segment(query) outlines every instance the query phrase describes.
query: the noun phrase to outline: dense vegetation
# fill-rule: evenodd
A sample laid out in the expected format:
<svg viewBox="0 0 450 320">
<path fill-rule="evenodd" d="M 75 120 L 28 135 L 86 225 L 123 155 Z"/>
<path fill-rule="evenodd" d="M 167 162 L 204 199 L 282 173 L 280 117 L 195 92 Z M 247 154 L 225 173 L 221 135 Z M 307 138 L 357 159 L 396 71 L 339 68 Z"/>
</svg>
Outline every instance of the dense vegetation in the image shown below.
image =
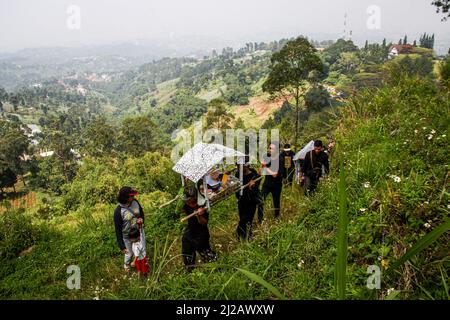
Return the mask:
<svg viewBox="0 0 450 320">
<path fill-rule="evenodd" d="M 52 82 L 14 92 L 1 91 L 0 180 L 2 189 L 19 186 L 25 191 L 38 192 L 37 203 L 27 208 L 12 208 L 7 197 L 0 213 L 0 296 L 4 298 L 159 299 L 336 299 L 335 272 L 336 258 L 342 248 L 337 248 L 339 188 L 339 170 L 346 174 L 348 206 L 348 245 L 346 299 L 448 299 L 449 242 L 448 217 L 450 202 L 448 195 L 448 148 L 450 96 L 449 59 L 436 61 L 431 49 L 416 47 L 414 53 L 387 60 L 389 44 L 368 44 L 360 49 L 350 41 L 339 40 L 318 53 L 306 38 L 268 43 L 250 43 L 236 52 L 230 48 L 201 61 L 188 58 L 154 61 L 135 70 L 115 75 L 111 81 L 98 83 Z M 173 172 L 169 154 L 172 146 L 171 135 L 177 129 L 189 127 L 204 115 L 206 127 L 220 129 L 252 126 L 235 117 L 236 107 L 249 104 L 252 97 L 272 98 L 278 94 L 282 96 L 280 107 L 267 118 L 262 127 L 280 129 L 282 142 L 297 142 L 296 149 L 313 139 L 322 138 L 325 142 L 336 141 L 337 149 L 331 154 L 332 170 L 313 197 L 305 197 L 297 185 L 283 191 L 281 220 L 276 221 L 268 214 L 264 223 L 256 229 L 254 240 L 239 244 L 234 235 L 238 217 L 235 198 L 231 198 L 213 208 L 210 223 L 212 245 L 219 255 L 217 263 L 202 265 L 189 275 L 184 272 L 180 255 L 182 225 L 174 205 L 159 209 L 159 205 L 173 198 L 179 190 L 180 180 Z M 148 280 L 140 282 L 135 275 L 125 276 L 121 269 L 122 256 L 116 246 L 112 215 L 117 190 L 123 185 L 132 185 L 141 192 L 139 199 L 146 213 L 146 230 L 151 272 Z M 81 268 L 82 290 L 68 290 L 66 268 L 73 263 Z M 381 290 L 369 290 L 366 286 L 369 265 L 378 265 L 383 273 Z M 447 229 L 432 242 L 404 258 L 411 246 L 442 225 Z M 294 51 L 300 59 L 308 57 L 300 78 L 297 70 L 280 75 L 290 62 L 285 56 Z M 43 132 L 32 135 L 24 125 L 38 119 Z M 40 156 L 38 149 L 54 151 L 52 156 Z"/>
</svg>

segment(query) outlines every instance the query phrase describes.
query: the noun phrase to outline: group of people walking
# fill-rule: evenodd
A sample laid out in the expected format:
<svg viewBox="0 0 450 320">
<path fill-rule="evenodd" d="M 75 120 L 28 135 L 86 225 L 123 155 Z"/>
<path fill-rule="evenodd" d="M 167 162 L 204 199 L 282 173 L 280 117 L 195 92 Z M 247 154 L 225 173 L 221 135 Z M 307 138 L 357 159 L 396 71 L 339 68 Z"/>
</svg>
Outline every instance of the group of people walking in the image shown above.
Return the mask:
<svg viewBox="0 0 450 320">
<path fill-rule="evenodd" d="M 259 192 L 259 182 L 254 185 L 250 184 L 248 188 L 244 189 L 244 196 L 238 197 L 238 206 L 240 219 L 237 231 L 238 237 L 242 239 L 249 239 L 252 235 L 252 228 L 255 211 L 257 211 L 258 221 L 261 224 L 264 218 L 264 212 L 269 211 L 264 206 L 267 196 L 272 195 L 274 218 L 280 217 L 281 203 L 281 197 L 283 186 L 288 186 L 292 184 L 295 176 L 295 167 L 294 160 L 295 154 L 292 150 L 289 144 L 284 145 L 284 150 L 280 153 L 277 147 L 278 143 L 271 143 L 269 147 L 268 153 L 262 162 L 258 173 L 254 170 L 244 165 L 244 186 L 250 181 L 254 181 L 258 179 L 260 175 L 266 176 Z M 318 140 L 314 142 L 314 150 L 308 152 L 305 158 L 300 164 L 300 169 L 301 179 L 307 195 L 314 193 L 317 187 L 319 180 L 325 172 L 326 175 L 329 171 L 329 163 L 328 156 L 324 149 L 322 141 Z"/>
<path fill-rule="evenodd" d="M 271 143 L 267 154 L 262 161 L 259 170 L 252 169 L 248 156 L 245 160 L 242 172 L 244 189 L 236 193 L 239 217 L 236 233 L 239 240 L 249 240 L 252 236 L 252 230 L 255 213 L 257 213 L 257 220 L 261 224 L 267 211 L 263 206 L 268 195 L 272 195 L 274 218 L 280 217 L 281 209 L 281 197 L 283 185 L 292 185 L 295 174 L 294 154 L 289 144 L 284 145 L 284 149 L 280 152 L 278 148 L 278 143 Z M 187 222 L 182 238 L 182 254 L 185 267 L 188 272 L 192 271 L 196 264 L 197 252 L 203 262 L 210 262 L 216 260 L 216 254 L 210 246 L 210 236 L 208 228 L 209 214 L 205 199 L 205 194 L 209 189 L 216 190 L 220 189 L 221 174 L 207 176 L 206 183 L 208 190 L 203 190 L 204 185 L 203 181 L 199 181 L 195 187 L 184 187 L 182 213 L 188 216 L 192 216 Z M 145 276 L 148 272 L 148 266 L 145 245 L 144 223 L 145 219 L 142 207 L 135 198 L 137 192 L 129 187 L 122 187 L 117 198 L 119 203 L 114 213 L 114 219 L 117 242 L 120 249 L 124 254 L 124 269 L 128 270 L 135 266 L 139 273 Z M 322 141 L 318 140 L 314 142 L 314 150 L 307 153 L 305 159 L 300 162 L 300 180 L 305 189 L 307 195 L 314 193 L 323 174 L 329 172 L 329 163 L 328 156 L 324 149 Z M 262 175 L 264 180 L 260 189 Z M 240 175 L 238 170 L 236 177 Z"/>
</svg>

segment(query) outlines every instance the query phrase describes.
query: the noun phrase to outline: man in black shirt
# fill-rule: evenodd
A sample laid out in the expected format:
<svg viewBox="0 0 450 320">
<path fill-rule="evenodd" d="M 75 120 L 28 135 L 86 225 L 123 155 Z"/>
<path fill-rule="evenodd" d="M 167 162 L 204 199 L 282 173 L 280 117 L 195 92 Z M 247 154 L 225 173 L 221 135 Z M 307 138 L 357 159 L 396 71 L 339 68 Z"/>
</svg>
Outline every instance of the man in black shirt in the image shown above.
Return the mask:
<svg viewBox="0 0 450 320">
<path fill-rule="evenodd" d="M 262 223 L 264 210 L 264 202 L 269 193 L 273 194 L 272 195 L 274 210 L 274 216 L 277 218 L 280 214 L 280 208 L 281 196 L 283 177 L 284 165 L 280 156 L 278 147 L 278 143 L 271 143 L 269 147 L 269 152 L 266 158 L 262 161 L 260 171 L 265 177 L 261 193 L 262 202 L 258 208 L 258 219 L 259 223 Z"/>
<path fill-rule="evenodd" d="M 295 167 L 293 159 L 295 157 L 295 153 L 291 150 L 291 146 L 290 144 L 286 144 L 285 143 L 283 152 L 281 154 L 281 161 L 284 167 L 283 174 L 283 179 L 285 183 L 289 185 L 292 184 L 293 179 L 294 177 Z"/>
<path fill-rule="evenodd" d="M 243 167 L 243 185 L 247 186 L 242 190 L 242 196 L 240 190 L 236 194 L 237 199 L 238 197 L 239 223 L 237 229 L 237 235 L 239 239 L 247 240 L 251 237 L 252 233 L 252 225 L 257 206 L 259 203 L 259 185 L 260 181 L 255 181 L 260 177 L 256 171 L 250 167 L 249 161 L 246 156 L 246 163 Z M 237 172 L 235 177 L 239 177 L 239 172 Z"/>
<path fill-rule="evenodd" d="M 322 169 L 327 175 L 329 171 L 329 164 L 328 155 L 324 151 L 323 144 L 321 140 L 314 141 L 314 150 L 307 153 L 304 160 L 301 168 L 302 174 L 302 180 L 304 180 L 307 193 L 308 194 L 314 193 L 317 187 L 319 180 L 322 176 Z"/>
</svg>

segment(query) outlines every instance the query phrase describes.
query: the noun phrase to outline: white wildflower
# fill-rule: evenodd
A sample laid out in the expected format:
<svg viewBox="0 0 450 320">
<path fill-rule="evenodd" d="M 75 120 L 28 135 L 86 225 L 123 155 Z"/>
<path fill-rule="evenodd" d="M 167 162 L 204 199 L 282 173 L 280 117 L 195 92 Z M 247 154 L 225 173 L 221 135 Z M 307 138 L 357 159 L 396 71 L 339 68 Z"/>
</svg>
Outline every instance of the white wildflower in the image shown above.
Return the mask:
<svg viewBox="0 0 450 320">
<path fill-rule="evenodd" d="M 364 208 L 360 208 L 359 210 L 360 212 L 364 212 L 368 209 Z"/>
<path fill-rule="evenodd" d="M 394 182 L 398 183 L 401 182 L 401 178 L 400 177 L 395 175 L 391 175 L 390 177 L 394 180 Z"/>
<path fill-rule="evenodd" d="M 449 205 L 448 203 L 447 208 L 450 209 L 450 204 Z"/>
<path fill-rule="evenodd" d="M 428 222 L 424 224 L 425 229 L 426 228 L 430 228 L 431 226 Z"/>
<path fill-rule="evenodd" d="M 393 288 L 389 288 L 387 291 L 387 295 L 388 295 L 395 291 L 395 289 Z"/>
<path fill-rule="evenodd" d="M 431 134 L 430 133 L 427 137 L 428 140 L 432 140 L 433 139 L 433 135 Z"/>
<path fill-rule="evenodd" d="M 432 130 L 431 133 L 432 134 L 434 135 L 436 132 L 435 130 Z"/>
<path fill-rule="evenodd" d="M 447 136 L 445 134 L 441 136 L 444 138 Z"/>
<path fill-rule="evenodd" d="M 298 268 L 302 268 L 304 264 L 304 260 L 300 260 L 298 264 Z"/>
<path fill-rule="evenodd" d="M 417 129 L 413 131 L 415 132 L 413 133 L 418 134 L 418 130 Z"/>
<path fill-rule="evenodd" d="M 427 128 L 428 127 L 423 127 L 423 130 L 426 130 Z"/>
<path fill-rule="evenodd" d="M 370 182 L 366 182 L 363 184 L 364 188 L 368 189 L 366 188 L 370 188 L 371 184 L 370 186 Z"/>
</svg>

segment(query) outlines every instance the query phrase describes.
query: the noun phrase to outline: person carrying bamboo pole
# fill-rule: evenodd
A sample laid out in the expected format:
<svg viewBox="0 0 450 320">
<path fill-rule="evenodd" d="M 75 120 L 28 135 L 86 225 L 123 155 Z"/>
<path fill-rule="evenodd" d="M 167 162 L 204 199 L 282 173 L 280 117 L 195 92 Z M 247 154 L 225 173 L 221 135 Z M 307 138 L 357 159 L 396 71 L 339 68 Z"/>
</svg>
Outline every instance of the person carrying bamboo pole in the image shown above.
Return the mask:
<svg viewBox="0 0 450 320">
<path fill-rule="evenodd" d="M 191 272 L 195 268 L 197 251 L 204 262 L 210 262 L 216 260 L 216 254 L 211 248 L 209 240 L 210 240 L 210 236 L 208 227 L 209 213 L 205 204 L 199 205 L 199 198 L 202 198 L 195 187 L 185 188 L 184 199 L 185 203 L 182 209 L 183 213 L 189 216 L 195 213 L 195 215 L 187 220 L 187 224 L 184 230 L 182 240 L 182 253 L 184 265 L 187 272 Z M 202 185 L 203 181 L 200 179 L 198 186 Z"/>
<path fill-rule="evenodd" d="M 249 158 L 246 156 L 243 168 L 243 185 L 244 185 L 242 193 L 239 190 L 236 194 L 238 201 L 239 222 L 236 230 L 238 239 L 241 240 L 248 240 L 252 235 L 252 225 L 257 206 L 260 202 L 259 183 L 260 185 L 260 176 L 255 170 L 250 167 Z M 237 172 L 235 177 L 239 177 L 239 172 Z M 238 168 L 239 171 L 239 164 L 237 164 Z"/>
</svg>

